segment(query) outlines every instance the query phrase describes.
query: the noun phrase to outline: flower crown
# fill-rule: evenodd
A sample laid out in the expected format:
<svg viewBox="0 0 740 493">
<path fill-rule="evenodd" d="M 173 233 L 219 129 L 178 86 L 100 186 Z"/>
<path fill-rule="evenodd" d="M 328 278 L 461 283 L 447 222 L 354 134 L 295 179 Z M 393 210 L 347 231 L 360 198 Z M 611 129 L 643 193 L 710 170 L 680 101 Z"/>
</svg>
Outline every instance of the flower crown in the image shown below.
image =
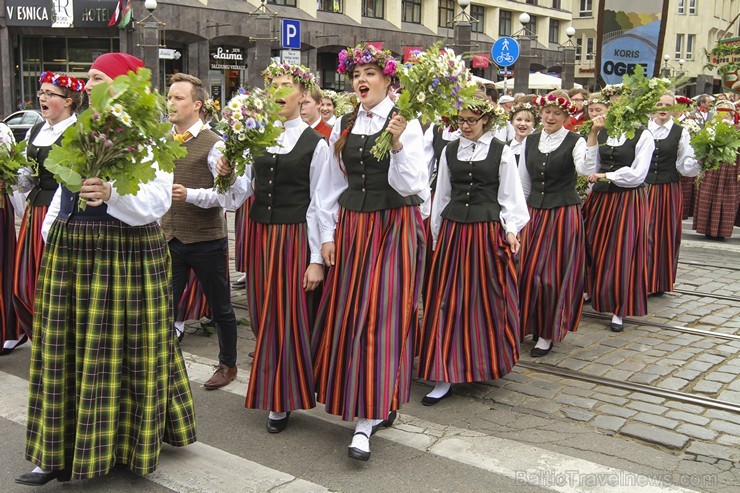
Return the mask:
<svg viewBox="0 0 740 493">
<path fill-rule="evenodd" d="M 680 95 L 675 97 L 676 103 L 678 104 L 682 104 L 687 106 L 691 106 L 693 105 L 693 101 L 689 98 L 685 96 L 680 96 Z"/>
<path fill-rule="evenodd" d="M 338 93 L 332 90 L 328 89 L 324 89 L 323 91 L 322 89 L 322 98 L 330 99 L 335 106 L 336 106 L 337 99 L 338 97 Z"/>
<path fill-rule="evenodd" d="M 85 84 L 81 81 L 73 77 L 62 74 L 58 74 L 48 71 L 43 71 L 39 79 L 39 84 L 50 83 L 56 86 L 67 88 L 75 92 L 81 92 L 84 88 Z"/>
<path fill-rule="evenodd" d="M 528 111 L 533 114 L 534 117 L 537 118 L 539 113 L 538 108 L 529 102 L 520 102 L 515 104 L 511 109 L 509 113 L 511 118 L 513 118 L 515 114 L 521 111 Z"/>
<path fill-rule="evenodd" d="M 621 95 L 625 93 L 626 89 L 625 85 L 622 83 L 618 83 L 620 84 L 615 84 L 607 85 L 600 91 L 602 95 L 606 97 L 617 96 Z"/>
<path fill-rule="evenodd" d="M 578 109 L 575 105 L 570 102 L 570 100 L 564 97 L 557 97 L 553 94 L 547 94 L 549 95 L 535 97 L 532 101 L 534 105 L 537 105 L 543 108 L 547 106 L 555 106 L 563 110 L 565 113 L 572 114 L 576 113 Z"/>
<path fill-rule="evenodd" d="M 601 104 L 606 106 L 610 106 L 611 104 L 611 100 L 607 99 L 599 98 L 593 98 L 584 102 L 584 106 L 587 106 L 591 104 Z"/>
<path fill-rule="evenodd" d="M 337 73 L 351 78 L 355 66 L 372 63 L 376 64 L 381 67 L 383 74 L 395 77 L 397 66 L 397 61 L 389 50 L 379 50 L 374 46 L 367 43 L 360 43 L 354 48 L 349 47 L 339 52 Z"/>
<path fill-rule="evenodd" d="M 265 85 L 269 85 L 276 77 L 287 75 L 293 78 L 294 83 L 301 85 L 309 91 L 312 91 L 316 84 L 316 79 L 313 73 L 307 68 L 302 65 L 294 65 L 285 63 L 281 63 L 274 60 L 262 73 L 265 80 Z"/>
</svg>

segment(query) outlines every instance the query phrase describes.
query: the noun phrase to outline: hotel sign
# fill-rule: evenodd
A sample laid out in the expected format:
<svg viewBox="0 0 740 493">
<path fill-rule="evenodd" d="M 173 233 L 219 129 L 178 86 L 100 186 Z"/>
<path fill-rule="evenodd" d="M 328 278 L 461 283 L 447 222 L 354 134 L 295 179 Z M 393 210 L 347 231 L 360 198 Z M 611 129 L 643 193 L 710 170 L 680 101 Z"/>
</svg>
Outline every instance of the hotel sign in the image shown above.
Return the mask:
<svg viewBox="0 0 740 493">
<path fill-rule="evenodd" d="M 116 6 L 116 0 L 5 0 L 5 20 L 7 26 L 49 27 L 58 28 L 89 27 L 95 28 L 100 27 L 108 28 L 108 24 Z"/>
</svg>

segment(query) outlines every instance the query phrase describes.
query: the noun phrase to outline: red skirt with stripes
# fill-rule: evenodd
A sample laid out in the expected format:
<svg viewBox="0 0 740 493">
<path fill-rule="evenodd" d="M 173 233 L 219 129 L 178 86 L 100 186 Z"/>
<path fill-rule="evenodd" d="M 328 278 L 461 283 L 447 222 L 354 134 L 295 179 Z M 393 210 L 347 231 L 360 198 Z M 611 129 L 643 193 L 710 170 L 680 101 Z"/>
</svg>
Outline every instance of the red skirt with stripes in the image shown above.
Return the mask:
<svg viewBox="0 0 740 493">
<path fill-rule="evenodd" d="M 708 171 L 702 178 L 698 188 L 697 197 L 694 213 L 693 227 L 698 233 L 716 237 L 731 237 L 738 209 L 738 202 L 740 198 L 740 187 L 738 183 L 738 174 L 740 166 L 729 164 L 723 164 L 716 170 Z"/>
<path fill-rule="evenodd" d="M 695 177 L 690 177 L 680 176 L 680 182 L 682 194 L 682 201 L 683 205 L 681 217 L 684 220 L 688 219 L 693 213 L 695 201 L 695 191 L 696 193 Z"/>
<path fill-rule="evenodd" d="M 13 306 L 13 287 L 16 239 L 14 208 L 3 192 L 0 196 L 3 206 L 0 210 L 0 351 L 6 341 L 20 339 L 22 335 Z"/>
<path fill-rule="evenodd" d="M 642 316 L 647 314 L 647 265 L 646 261 L 647 239 L 647 219 L 646 194 L 643 188 L 617 192 L 591 192 L 583 205 L 585 219 L 587 263 L 587 291 L 591 297 L 593 307 L 596 311 L 613 313 L 621 317 L 628 316 Z"/>
<path fill-rule="evenodd" d="M 36 292 L 36 286 L 44 250 L 44 243 L 41 233 L 43 222 L 48 210 L 48 206 L 28 206 L 24 215 L 17 242 L 15 267 L 13 285 L 13 305 L 22 330 L 30 337 L 32 333 L 32 325 Z"/>
<path fill-rule="evenodd" d="M 648 281 L 647 289 L 649 293 L 672 291 L 676 277 L 682 230 L 682 216 L 683 192 L 679 182 L 665 184 L 647 185 L 647 206 L 649 220 L 647 234 L 647 259 Z"/>
<path fill-rule="evenodd" d="M 516 270 L 510 248 L 505 239 L 505 233 L 499 222 L 485 222 L 466 224 L 443 220 L 433 260 L 429 284 L 437 288 L 427 293 L 420 345 L 419 374 L 422 379 L 455 383 L 484 381 L 501 378 L 509 373 L 519 357 L 518 335 L 519 331 L 518 287 Z"/>
<path fill-rule="evenodd" d="M 247 257 L 248 253 L 247 244 L 248 240 L 249 212 L 250 207 L 254 200 L 254 196 L 250 196 L 241 207 L 236 210 L 235 217 L 235 270 L 238 272 L 247 272 Z"/>
<path fill-rule="evenodd" d="M 189 278 L 179 302 L 177 312 L 175 317 L 175 321 L 200 320 L 201 318 L 210 316 L 210 308 L 207 302 L 205 295 L 194 271 L 190 270 Z"/>
<path fill-rule="evenodd" d="M 310 342 L 310 334 L 315 318 L 314 304 L 311 297 L 302 287 L 304 275 L 310 262 L 307 224 L 263 224 L 252 221 L 247 239 L 248 247 L 246 288 L 248 307 L 252 327 L 257 337 L 245 407 L 282 412 L 315 407 L 315 400 Z"/>
<path fill-rule="evenodd" d="M 585 282 L 585 237 L 581 207 L 577 205 L 548 209 L 529 208 L 530 220 L 522 231 L 519 276 L 521 322 L 521 338 L 529 334 L 559 342 L 563 340 L 569 331 L 576 331 L 581 317 Z"/>
<path fill-rule="evenodd" d="M 349 420 L 356 418 L 385 419 L 390 412 L 409 400 L 414 348 L 413 343 L 418 321 L 417 305 L 420 293 L 425 253 L 424 229 L 419 208 L 414 206 L 371 212 L 355 212 L 341 208 L 336 233 L 336 265 L 329 270 L 312 338 L 312 348 L 314 356 L 314 372 L 319 402 L 325 403 L 327 412 Z"/>
</svg>

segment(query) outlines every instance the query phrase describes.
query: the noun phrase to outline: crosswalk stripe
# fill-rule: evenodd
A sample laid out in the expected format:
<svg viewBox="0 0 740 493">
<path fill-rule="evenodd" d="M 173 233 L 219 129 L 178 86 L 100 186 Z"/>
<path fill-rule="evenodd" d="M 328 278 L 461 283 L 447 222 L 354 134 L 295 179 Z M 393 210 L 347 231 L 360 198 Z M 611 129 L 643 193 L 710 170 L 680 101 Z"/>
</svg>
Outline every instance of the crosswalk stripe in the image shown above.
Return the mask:
<svg viewBox="0 0 740 493">
<path fill-rule="evenodd" d="M 518 484 L 536 486 L 553 491 L 568 493 L 617 493 L 628 489 L 647 493 L 658 492 L 687 493 L 694 491 L 666 483 L 659 477 L 654 478 L 618 469 L 518 442 L 452 426 L 445 426 L 405 414 L 399 414 L 398 419 L 392 428 L 379 430 L 377 437 L 444 458 L 462 463 L 515 480 Z M 186 493 L 231 491 L 239 493 L 266 491 L 292 492 L 329 491 L 324 487 L 267 467 L 202 443 L 198 442 L 183 449 L 163 447 L 158 469 L 146 478 L 175 491 Z M 0 403 L 0 416 L 24 426 L 26 417 L 27 380 L 0 371 L 0 388 L 4 389 L 4 396 Z M 207 358 L 184 352 L 187 369 L 191 382 L 200 385 L 211 377 L 216 362 Z M 319 404 L 314 410 L 298 412 L 351 430 L 353 425 L 325 412 Z M 220 390 L 244 397 L 250 372 L 241 368 L 236 382 Z"/>
<path fill-rule="evenodd" d="M 514 480 L 520 483 L 541 487 L 554 491 L 572 493 L 619 493 L 628 488 L 647 493 L 659 492 L 686 493 L 693 491 L 664 482 L 665 476 L 653 478 L 610 467 L 518 442 L 452 426 L 445 426 L 405 414 L 400 414 L 393 427 L 380 430 L 377 436 L 411 448 L 476 467 Z M 216 362 L 199 356 L 185 353 L 190 380 L 201 384 L 211 377 Z M 308 411 L 296 411 L 318 419 L 352 429 L 353 425 L 325 412 L 322 405 L 318 404 L 316 408 Z M 236 383 L 221 389 L 245 397 L 249 376 L 248 369 L 240 369 Z"/>
<path fill-rule="evenodd" d="M 151 481 L 179 493 L 221 493 L 225 491 L 237 493 L 258 493 L 267 491 L 285 493 L 329 492 L 325 487 L 261 465 L 200 442 L 196 442 L 184 448 L 178 448 L 166 446 L 162 448 L 157 470 L 145 478 Z M 27 393 L 28 381 L 0 371 L 0 386 L 3 390 L 3 397 L 0 401 L 0 416 L 25 427 L 26 421 Z"/>
</svg>

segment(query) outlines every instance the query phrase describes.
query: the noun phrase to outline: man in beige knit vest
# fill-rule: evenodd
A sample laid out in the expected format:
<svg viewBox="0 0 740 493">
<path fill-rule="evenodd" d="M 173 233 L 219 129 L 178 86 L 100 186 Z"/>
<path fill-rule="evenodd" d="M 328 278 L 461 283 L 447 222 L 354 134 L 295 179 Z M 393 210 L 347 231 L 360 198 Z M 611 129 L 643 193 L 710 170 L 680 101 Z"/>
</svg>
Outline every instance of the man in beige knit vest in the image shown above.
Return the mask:
<svg viewBox="0 0 740 493">
<path fill-rule="evenodd" d="M 227 272 L 228 247 L 223 209 L 237 209 L 246 198 L 246 179 L 238 179 L 225 194 L 218 194 L 213 189 L 217 163 L 222 154 L 223 142 L 219 136 L 204 125 L 200 117 L 208 93 L 201 80 L 187 74 L 174 74 L 168 93 L 168 117 L 173 126 L 174 138 L 184 143 L 188 151 L 187 157 L 177 160 L 172 193 L 172 207 L 163 218 L 162 224 L 172 257 L 173 308 L 181 298 L 191 268 L 195 272 L 212 312 L 219 340 L 219 363 L 213 375 L 203 386 L 210 390 L 224 387 L 234 380 L 237 374 L 236 361 L 237 326 L 232 304 Z"/>
</svg>

